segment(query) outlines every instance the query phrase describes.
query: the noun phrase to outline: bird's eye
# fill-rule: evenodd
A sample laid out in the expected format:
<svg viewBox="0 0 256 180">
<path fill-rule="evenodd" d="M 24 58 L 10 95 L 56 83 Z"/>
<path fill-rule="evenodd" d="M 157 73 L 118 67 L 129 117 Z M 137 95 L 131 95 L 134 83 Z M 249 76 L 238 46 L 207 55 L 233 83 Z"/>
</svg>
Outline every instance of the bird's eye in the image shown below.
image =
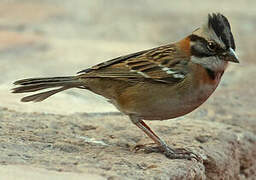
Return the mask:
<svg viewBox="0 0 256 180">
<path fill-rule="evenodd" d="M 209 43 L 208 41 L 207 48 L 211 51 L 215 51 L 217 48 L 217 46 L 215 42 L 211 41 Z"/>
</svg>

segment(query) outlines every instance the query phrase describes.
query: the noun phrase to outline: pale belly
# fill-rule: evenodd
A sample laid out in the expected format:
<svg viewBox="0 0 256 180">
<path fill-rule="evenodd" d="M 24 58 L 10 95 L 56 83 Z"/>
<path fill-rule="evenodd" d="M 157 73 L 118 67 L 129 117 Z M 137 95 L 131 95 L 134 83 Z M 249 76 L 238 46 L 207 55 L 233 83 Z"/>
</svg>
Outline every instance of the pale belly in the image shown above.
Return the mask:
<svg viewBox="0 0 256 180">
<path fill-rule="evenodd" d="M 145 94 L 140 93 L 132 95 L 125 97 L 124 103 L 113 102 L 119 110 L 128 115 L 131 114 L 135 114 L 145 120 L 162 120 L 169 119 L 181 116 L 186 114 L 192 111 L 198 107 L 207 100 L 210 95 L 214 92 L 219 83 L 219 79 L 216 83 L 207 85 L 201 85 L 197 88 L 189 87 L 182 87 L 182 90 L 178 89 L 172 90 L 163 88 L 163 90 L 159 92 L 159 89 L 156 91 L 144 88 Z M 169 93 L 174 92 L 176 93 Z"/>
<path fill-rule="evenodd" d="M 216 88 L 216 86 L 210 86 L 206 87 L 206 86 L 191 92 L 191 91 L 181 97 L 169 97 L 164 100 L 164 101 L 159 100 L 159 102 L 156 102 L 148 106 L 148 111 L 141 114 L 142 118 L 146 120 L 162 120 L 169 119 L 181 116 L 189 113 L 194 110 L 206 101 L 214 91 Z"/>
</svg>

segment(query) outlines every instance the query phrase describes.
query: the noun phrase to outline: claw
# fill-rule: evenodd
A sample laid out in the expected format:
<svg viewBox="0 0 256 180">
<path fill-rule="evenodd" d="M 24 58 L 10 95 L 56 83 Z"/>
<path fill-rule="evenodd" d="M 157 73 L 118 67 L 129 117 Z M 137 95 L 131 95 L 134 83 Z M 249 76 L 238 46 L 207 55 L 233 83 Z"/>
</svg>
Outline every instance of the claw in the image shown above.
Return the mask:
<svg viewBox="0 0 256 180">
<path fill-rule="evenodd" d="M 187 150 L 184 148 L 178 148 L 173 150 L 172 148 L 170 151 L 168 145 L 167 147 L 164 152 L 164 153 L 167 158 L 174 159 L 186 159 L 190 160 L 194 159 L 200 162 L 202 162 L 202 157 L 196 154 L 191 151 Z"/>
<path fill-rule="evenodd" d="M 168 146 L 151 146 L 139 145 L 134 148 L 137 151 L 143 149 L 144 152 L 147 153 L 163 153 L 167 158 L 172 159 L 185 159 L 190 160 L 194 159 L 200 162 L 202 162 L 202 157 L 184 148 L 181 148 L 173 149 Z"/>
<path fill-rule="evenodd" d="M 139 144 L 132 148 L 132 151 L 137 152 L 141 150 L 142 150 L 147 153 L 158 152 L 159 152 L 159 151 L 159 147 L 157 145 L 156 147 L 150 146 L 146 146 L 149 145 L 153 145 L 156 143 L 149 143 L 151 144 L 143 145 L 144 144 Z M 152 150 L 154 149 L 158 149 L 158 150 Z"/>
</svg>

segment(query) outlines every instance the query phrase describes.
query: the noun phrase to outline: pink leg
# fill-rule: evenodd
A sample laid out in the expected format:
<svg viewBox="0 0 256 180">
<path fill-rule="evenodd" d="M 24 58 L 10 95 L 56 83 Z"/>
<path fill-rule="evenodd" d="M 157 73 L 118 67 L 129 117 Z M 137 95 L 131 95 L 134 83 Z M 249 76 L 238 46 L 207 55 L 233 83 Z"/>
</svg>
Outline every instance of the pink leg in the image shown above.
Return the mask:
<svg viewBox="0 0 256 180">
<path fill-rule="evenodd" d="M 178 151 L 171 148 L 159 137 L 152 131 L 148 125 L 139 118 L 135 116 L 130 116 L 131 121 L 138 127 L 148 135 L 155 143 L 159 145 L 161 149 L 168 158 L 173 159 L 189 159 L 196 158 L 194 159 L 200 160 L 200 158 L 196 155 L 195 154 L 184 149 Z"/>
</svg>

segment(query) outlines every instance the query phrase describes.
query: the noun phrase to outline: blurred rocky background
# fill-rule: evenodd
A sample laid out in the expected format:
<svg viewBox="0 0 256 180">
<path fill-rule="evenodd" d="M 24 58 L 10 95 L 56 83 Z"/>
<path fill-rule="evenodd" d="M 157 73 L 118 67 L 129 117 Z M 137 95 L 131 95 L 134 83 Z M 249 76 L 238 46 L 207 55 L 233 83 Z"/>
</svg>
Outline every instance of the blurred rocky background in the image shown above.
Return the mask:
<svg viewBox="0 0 256 180">
<path fill-rule="evenodd" d="M 0 0 L 0 7 L 0 158 L 0 179 L 19 179 L 23 178 L 52 179 L 60 178 L 75 179 L 219 179 L 254 179 L 256 175 L 256 89 L 256 77 L 255 56 L 256 38 L 255 34 L 256 26 L 256 0 L 213 1 L 187 0 L 182 1 L 166 0 L 155 1 L 151 0 L 95 0 L 91 1 L 77 0 L 73 1 L 65 0 Z M 130 151 L 137 144 L 150 144 L 151 140 L 144 136 L 142 132 L 129 122 L 127 117 L 117 113 L 116 109 L 104 99 L 85 90 L 73 89 L 60 93 L 41 103 L 20 103 L 19 99 L 23 96 L 9 93 L 14 80 L 31 77 L 72 75 L 79 71 L 97 63 L 119 56 L 173 42 L 182 38 L 201 25 L 207 17 L 209 12 L 220 12 L 227 16 L 231 24 L 237 47 L 237 51 L 241 64 L 231 64 L 224 75 L 220 86 L 207 102 L 198 109 L 186 116 L 172 120 L 160 122 L 148 122 L 151 127 L 172 146 L 189 148 L 203 157 L 203 162 L 180 160 L 169 160 L 160 154 Z"/>
</svg>

